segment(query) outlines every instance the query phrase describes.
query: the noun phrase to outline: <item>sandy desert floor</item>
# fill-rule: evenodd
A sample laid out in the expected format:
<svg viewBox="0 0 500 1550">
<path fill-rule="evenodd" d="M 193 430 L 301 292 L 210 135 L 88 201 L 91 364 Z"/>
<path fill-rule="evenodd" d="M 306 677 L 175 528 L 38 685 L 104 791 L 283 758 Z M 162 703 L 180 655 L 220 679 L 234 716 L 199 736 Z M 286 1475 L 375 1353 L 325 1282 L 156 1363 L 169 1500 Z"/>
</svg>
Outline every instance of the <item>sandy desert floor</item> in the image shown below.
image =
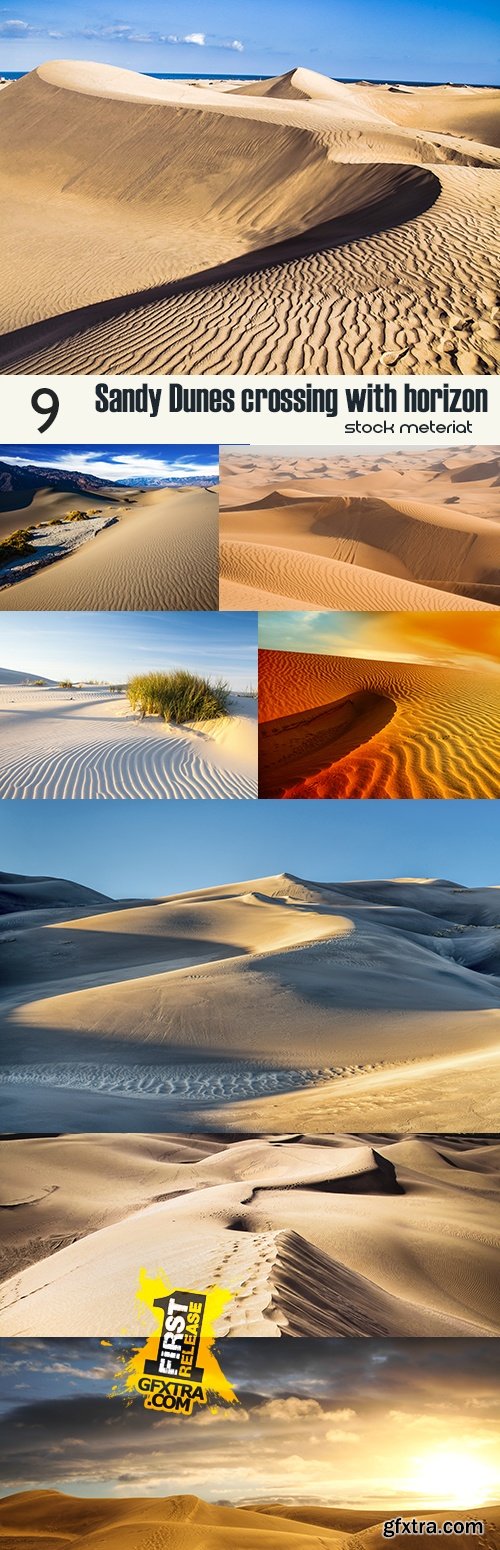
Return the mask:
<svg viewBox="0 0 500 1550">
<path fill-rule="evenodd" d="M 1 195 L 10 223 L 2 242 L 1 370 L 25 372 L 97 372 L 494 373 L 499 357 L 498 300 L 499 91 L 466 87 L 400 88 L 347 85 L 301 68 L 267 81 L 229 89 L 206 83 L 161 82 L 102 64 L 51 61 L 0 92 Z"/>
<path fill-rule="evenodd" d="M 259 653 L 259 793 L 260 797 L 379 799 L 440 798 L 453 799 L 500 797 L 500 714 L 499 675 L 488 670 L 401 662 L 263 649 Z"/>
<path fill-rule="evenodd" d="M 125 693 L 111 693 L 105 688 L 66 688 L 0 685 L 0 799 L 255 798 L 256 794 L 257 739 L 255 702 L 244 696 L 234 697 L 232 714 L 219 720 L 174 726 L 152 716 L 142 720 L 132 711 Z"/>
<path fill-rule="evenodd" d="M 319 1550 L 330 1545 L 332 1550 L 380 1550 L 387 1542 L 382 1535 L 382 1508 L 357 1511 L 314 1504 L 297 1507 L 275 1503 L 240 1507 L 207 1503 L 195 1496 L 108 1499 L 72 1497 L 57 1491 L 31 1490 L 0 1500 L 0 1544 L 6 1550 L 31 1550 L 42 1541 L 47 1550 L 67 1550 L 83 1541 L 97 1542 L 105 1550 L 116 1550 L 125 1543 L 129 1550 L 141 1550 L 145 1543 L 159 1550 L 228 1550 L 245 1545 L 245 1550 L 285 1550 L 290 1545 L 296 1550 Z M 485 1535 L 474 1537 L 475 1544 L 497 1550 L 500 1543 L 500 1508 L 470 1509 L 467 1516 L 485 1519 Z M 456 1534 L 446 1534 L 451 1550 L 456 1550 L 464 1542 Z M 450 1516 L 449 1510 L 432 1509 L 432 1517 L 441 1522 Z M 406 1516 L 429 1516 L 420 1509 L 406 1509 Z M 392 1542 L 398 1550 L 403 1536 L 395 1536 Z"/>
<path fill-rule="evenodd" d="M 188 487 L 184 488 L 113 491 L 107 498 L 61 495 L 50 490 L 38 492 L 26 510 L 1 510 L 1 534 L 7 536 L 20 527 L 48 522 L 76 506 L 85 510 L 99 506 L 114 518 L 111 525 L 73 551 L 9 586 L 5 585 L 6 573 L 0 569 L 0 610 L 210 610 L 218 608 L 218 496 L 212 488 Z M 59 529 L 47 528 L 48 542 L 59 534 Z M 64 524 L 61 531 L 67 534 L 74 524 Z"/>
<path fill-rule="evenodd" d="M 351 454 L 347 451 L 290 453 L 267 450 L 221 453 L 220 518 L 220 607 L 226 609 L 276 610 L 315 608 L 354 610 L 388 610 L 471 609 L 498 606 L 500 599 L 500 459 L 496 449 L 471 448 L 463 451 L 445 449 L 432 453 L 385 453 L 378 458 Z"/>
<path fill-rule="evenodd" d="M 139 1266 L 180 1286 L 224 1285 L 235 1295 L 215 1329 L 219 1336 L 491 1336 L 500 1334 L 500 1290 L 495 1272 L 500 1244 L 500 1142 L 484 1138 L 356 1136 L 234 1138 L 194 1135 L 98 1135 L 20 1138 L 2 1144 L 0 1295 L 0 1336 L 135 1336 L 156 1327 L 137 1300 Z"/>
<path fill-rule="evenodd" d="M 143 902 L 107 900 L 55 879 L 13 879 L 5 876 L 2 891 L 2 944 L 7 948 L 2 999 L 2 1057 L 0 1127 L 5 1132 L 196 1130 L 254 1132 L 414 1132 L 416 1111 L 422 1132 L 496 1131 L 500 1038 L 500 897 L 496 888 L 469 890 L 452 883 L 415 880 L 320 885 L 284 874 Z"/>
</svg>

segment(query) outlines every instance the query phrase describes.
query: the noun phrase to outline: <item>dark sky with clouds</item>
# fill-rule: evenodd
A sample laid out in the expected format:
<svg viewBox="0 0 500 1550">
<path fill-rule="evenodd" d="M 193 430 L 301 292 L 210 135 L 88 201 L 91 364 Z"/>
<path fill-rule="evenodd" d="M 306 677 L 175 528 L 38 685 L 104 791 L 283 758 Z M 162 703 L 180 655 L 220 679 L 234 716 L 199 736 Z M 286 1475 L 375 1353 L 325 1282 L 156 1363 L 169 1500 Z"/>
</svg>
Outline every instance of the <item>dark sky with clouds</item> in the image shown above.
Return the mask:
<svg viewBox="0 0 500 1550">
<path fill-rule="evenodd" d="M 316 1341 L 230 1340 L 219 1345 L 219 1358 L 240 1399 L 237 1408 L 175 1419 L 146 1411 L 141 1402 L 108 1398 L 124 1342 L 102 1346 L 97 1340 L 1 1341 L 2 1407 L 0 1420 L 1 1492 L 48 1487 L 86 1495 L 166 1495 L 189 1491 L 217 1500 L 241 1500 L 253 1497 L 312 1499 L 363 1505 L 375 1501 L 405 1504 L 424 1451 L 455 1447 L 486 1473 L 489 1500 L 500 1494 L 500 1478 L 494 1476 L 500 1433 L 499 1340 Z"/>
</svg>

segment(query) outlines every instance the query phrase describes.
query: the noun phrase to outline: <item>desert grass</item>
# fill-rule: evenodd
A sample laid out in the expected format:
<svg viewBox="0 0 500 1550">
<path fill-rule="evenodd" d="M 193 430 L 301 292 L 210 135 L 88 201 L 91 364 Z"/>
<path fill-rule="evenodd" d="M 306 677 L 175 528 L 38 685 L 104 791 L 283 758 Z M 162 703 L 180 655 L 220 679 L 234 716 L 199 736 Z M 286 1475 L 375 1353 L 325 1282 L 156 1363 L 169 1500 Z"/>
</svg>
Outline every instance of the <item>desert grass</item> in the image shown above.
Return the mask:
<svg viewBox="0 0 500 1550">
<path fill-rule="evenodd" d="M 132 709 L 139 712 L 142 717 L 156 715 L 173 724 L 222 718 L 229 713 L 230 686 L 222 680 L 214 682 L 180 668 L 168 673 L 155 672 L 134 676 L 128 683 L 127 693 Z"/>
<path fill-rule="evenodd" d="M 34 546 L 30 539 L 31 529 L 19 529 L 14 532 L 0 544 L 0 567 L 17 558 L 27 556 L 35 552 Z"/>
</svg>

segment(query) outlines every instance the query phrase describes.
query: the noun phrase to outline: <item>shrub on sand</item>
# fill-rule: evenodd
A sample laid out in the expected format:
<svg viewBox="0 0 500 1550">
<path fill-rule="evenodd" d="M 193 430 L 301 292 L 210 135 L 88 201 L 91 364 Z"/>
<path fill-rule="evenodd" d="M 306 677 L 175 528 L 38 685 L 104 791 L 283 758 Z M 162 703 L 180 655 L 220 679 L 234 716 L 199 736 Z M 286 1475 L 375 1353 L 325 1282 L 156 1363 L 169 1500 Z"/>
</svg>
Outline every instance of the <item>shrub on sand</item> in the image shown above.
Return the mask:
<svg viewBox="0 0 500 1550">
<path fill-rule="evenodd" d="M 59 682 L 58 687 L 61 689 L 72 689 L 73 685 L 71 681 L 67 680 Z"/>
<path fill-rule="evenodd" d="M 221 680 L 214 682 L 181 669 L 169 673 L 155 672 L 133 677 L 129 682 L 127 692 L 132 709 L 138 711 L 142 718 L 148 715 L 157 715 L 174 724 L 219 718 L 228 715 L 230 695 L 229 685 Z"/>
<path fill-rule="evenodd" d="M 17 530 L 6 539 L 0 543 L 0 565 L 6 564 L 11 560 L 34 553 L 34 546 L 30 539 L 30 529 L 25 530 Z"/>
</svg>

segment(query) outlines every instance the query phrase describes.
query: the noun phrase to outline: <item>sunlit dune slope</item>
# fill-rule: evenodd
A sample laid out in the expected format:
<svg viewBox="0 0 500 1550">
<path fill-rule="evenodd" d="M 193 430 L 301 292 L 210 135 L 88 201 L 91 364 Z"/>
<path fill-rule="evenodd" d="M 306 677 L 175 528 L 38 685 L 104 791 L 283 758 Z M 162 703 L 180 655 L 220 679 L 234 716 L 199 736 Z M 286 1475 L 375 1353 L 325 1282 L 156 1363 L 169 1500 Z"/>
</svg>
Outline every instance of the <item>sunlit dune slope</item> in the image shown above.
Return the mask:
<svg viewBox="0 0 500 1550">
<path fill-rule="evenodd" d="M 20 1102 L 24 1118 L 32 1111 L 31 1131 L 59 1128 L 144 1130 L 146 1113 L 159 1129 L 176 1127 L 217 1129 L 219 1124 L 251 1130 L 389 1129 L 414 1129 L 414 1083 L 427 1090 L 425 1129 L 471 1128 L 467 1116 L 488 1131 L 499 1024 L 498 889 L 466 890 L 449 883 L 400 881 L 360 884 L 316 884 L 285 874 L 214 888 L 144 905 L 125 904 L 38 923 L 35 909 L 24 926 L 13 913 L 4 919 L 9 968 L 3 999 L 3 1046 L 2 1101 L 11 1123 Z M 440 1089 L 432 1069 L 449 1074 Z M 48 1106 L 50 1122 L 40 1122 Z"/>
<path fill-rule="evenodd" d="M 4 249 L 4 328 L 18 327 L 69 309 L 205 271 L 251 251 L 279 243 L 327 221 L 359 212 L 408 193 L 408 213 L 433 201 L 440 187 L 429 172 L 410 163 L 432 160 L 432 148 L 362 107 L 357 115 L 356 99 L 343 99 L 332 122 L 332 106 L 297 104 L 266 101 L 152 79 L 111 66 L 57 61 L 42 65 L 0 96 L 0 137 L 5 179 L 13 204 L 12 246 Z M 14 267 L 29 223 L 38 236 L 37 289 L 31 293 Z M 355 159 L 344 155 L 345 134 L 358 141 L 367 124 L 375 136 Z M 83 231 L 90 221 L 100 240 L 82 249 Z M 169 157 L 151 151 L 168 136 Z"/>
<path fill-rule="evenodd" d="M 499 1147 L 489 1141 L 445 1137 L 373 1138 L 356 1137 L 215 1139 L 207 1137 L 76 1135 L 17 1139 L 3 1146 L 0 1202 L 4 1221 L 0 1300 L 0 1335 L 134 1335 L 155 1325 L 137 1301 L 137 1265 L 140 1260 L 152 1274 L 167 1269 L 163 1244 L 168 1243 L 168 1275 L 178 1285 L 224 1284 L 234 1295 L 217 1324 L 218 1335 L 281 1336 L 341 1336 L 496 1335 L 500 1329 L 500 1298 L 494 1271 L 498 1245 Z"/>
<path fill-rule="evenodd" d="M 0 591 L 1 611 L 70 609 L 79 610 L 144 610 L 148 609 L 209 610 L 217 607 L 218 591 L 217 545 L 218 519 L 217 493 L 208 489 L 186 487 L 182 489 L 157 489 L 134 492 L 124 507 L 115 496 L 116 521 L 93 541 L 85 543 L 71 554 Z M 62 497 L 52 496 L 48 503 L 48 516 L 52 516 L 52 507 L 63 506 Z M 27 521 L 33 522 L 37 518 L 31 506 Z M 17 515 L 14 524 L 10 518 L 9 532 L 20 523 Z"/>
<path fill-rule="evenodd" d="M 442 131 L 436 106 L 427 130 L 425 92 L 420 91 L 411 124 L 395 122 L 400 102 L 389 91 L 370 101 L 363 87 L 345 85 L 301 68 L 262 84 L 229 91 L 214 84 L 165 82 L 97 63 L 54 61 L 38 68 L 0 93 L 1 192 L 10 217 L 2 251 L 1 360 L 6 370 L 215 372 L 254 371 L 494 371 L 499 349 L 495 307 L 495 203 L 500 157 L 497 145 L 486 143 L 488 121 L 479 91 L 463 99 L 464 119 L 444 112 Z M 31 254 L 37 252 L 37 286 L 33 286 Z"/>
<path fill-rule="evenodd" d="M 138 1550 L 153 1542 L 157 1550 L 220 1550 L 237 1545 L 249 1550 L 286 1550 L 291 1543 L 298 1550 L 313 1550 L 328 1546 L 335 1550 L 361 1550 L 387 1542 L 382 1538 L 382 1515 L 380 1507 L 361 1512 L 317 1505 L 252 1504 L 241 1507 L 208 1503 L 193 1495 L 109 1500 L 68 1497 L 56 1491 L 23 1492 L 4 1500 L 0 1507 L 1 1543 L 11 1545 L 13 1537 L 21 1549 L 41 1537 L 50 1550 L 84 1541 L 86 1546 L 100 1545 L 105 1550 L 118 1550 L 119 1545 Z M 500 1533 L 500 1511 L 494 1506 L 486 1509 L 486 1535 L 475 1542 L 497 1550 Z M 432 1514 L 440 1523 L 447 1514 L 434 1509 Z M 458 1536 L 449 1536 L 453 1550 Z M 393 1541 L 399 1547 L 401 1535 Z"/>
</svg>

